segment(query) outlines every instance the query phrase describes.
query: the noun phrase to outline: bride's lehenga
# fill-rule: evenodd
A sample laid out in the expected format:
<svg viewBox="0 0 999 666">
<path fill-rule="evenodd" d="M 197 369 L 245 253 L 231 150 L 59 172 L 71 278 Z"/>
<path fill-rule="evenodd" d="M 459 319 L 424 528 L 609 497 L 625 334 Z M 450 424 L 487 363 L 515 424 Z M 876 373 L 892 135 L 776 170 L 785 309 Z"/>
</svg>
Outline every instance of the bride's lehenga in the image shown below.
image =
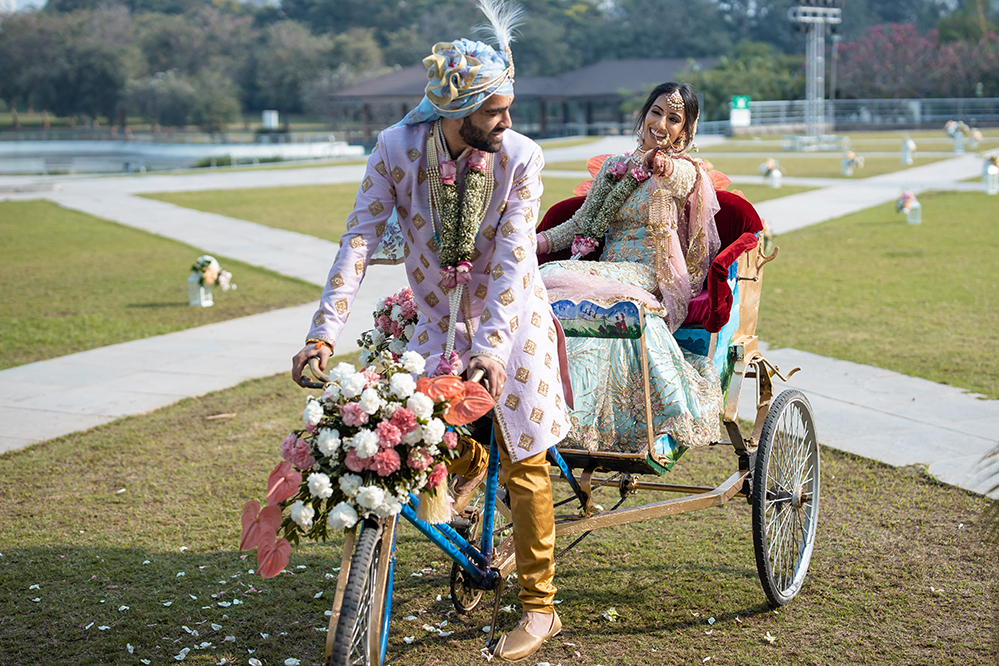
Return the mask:
<svg viewBox="0 0 999 666">
<path fill-rule="evenodd" d="M 686 158 L 674 158 L 674 170 L 668 178 L 648 178 L 626 201 L 608 228 L 600 261 L 559 261 L 542 264 L 541 271 L 552 304 L 565 300 L 575 303 L 586 301 L 605 307 L 626 299 L 646 307 L 646 337 L 654 437 L 669 436 L 656 447 L 655 460 L 668 468 L 685 449 L 718 440 L 722 398 L 718 373 L 710 359 L 681 350 L 672 334 L 685 320 L 689 300 L 700 292 L 708 268 L 720 245 L 713 218 L 719 206 L 702 166 Z M 647 448 L 647 429 L 640 346 L 637 340 L 608 338 L 568 337 L 566 341 L 574 403 L 571 429 L 562 448 L 639 453 Z M 591 202 L 589 196 L 580 211 L 564 224 L 544 232 L 550 252 L 567 247 L 578 230 L 577 221 Z M 608 165 L 626 157 L 609 158 L 595 177 L 602 178 Z"/>
</svg>

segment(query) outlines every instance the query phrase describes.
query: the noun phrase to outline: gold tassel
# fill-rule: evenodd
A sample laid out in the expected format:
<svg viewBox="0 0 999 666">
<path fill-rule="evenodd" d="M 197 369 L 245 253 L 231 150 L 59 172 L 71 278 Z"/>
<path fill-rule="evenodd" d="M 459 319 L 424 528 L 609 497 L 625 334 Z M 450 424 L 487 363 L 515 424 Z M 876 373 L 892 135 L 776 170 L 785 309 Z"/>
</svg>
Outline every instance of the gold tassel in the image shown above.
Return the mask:
<svg viewBox="0 0 999 666">
<path fill-rule="evenodd" d="M 446 484 L 442 483 L 436 489 L 425 491 L 420 494 L 420 499 L 417 511 L 417 518 L 430 524 L 438 524 L 447 523 L 450 519 L 450 504 Z"/>
</svg>

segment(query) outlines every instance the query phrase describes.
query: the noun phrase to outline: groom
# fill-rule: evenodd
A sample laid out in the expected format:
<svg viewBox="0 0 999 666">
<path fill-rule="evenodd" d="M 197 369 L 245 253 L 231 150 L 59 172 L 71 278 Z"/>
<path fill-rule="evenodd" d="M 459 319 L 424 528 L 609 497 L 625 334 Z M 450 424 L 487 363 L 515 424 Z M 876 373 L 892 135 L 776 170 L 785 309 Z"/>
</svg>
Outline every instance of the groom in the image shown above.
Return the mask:
<svg viewBox="0 0 999 666">
<path fill-rule="evenodd" d="M 508 662 L 527 658 L 562 627 L 554 608 L 554 514 L 546 449 L 560 441 L 570 428 L 563 392 L 564 345 L 538 271 L 534 230 L 541 192 L 542 151 L 536 143 L 510 129 L 514 68 L 507 38 L 497 29 L 501 49 L 466 39 L 436 45 L 425 60 L 429 80 L 422 103 L 396 125 L 382 132 L 373 151 L 305 346 L 293 359 L 293 378 L 297 383 L 309 358 L 317 357 L 323 370 L 347 318 L 355 294 L 369 264 L 404 262 L 421 315 L 409 348 L 423 355 L 431 374 L 483 370 L 495 405 L 495 431 L 500 442 L 501 476 L 510 496 L 523 617 L 515 629 L 501 638 L 493 653 Z M 484 470 L 485 456 L 469 450 L 466 469 L 456 471 L 472 478 Z"/>
</svg>

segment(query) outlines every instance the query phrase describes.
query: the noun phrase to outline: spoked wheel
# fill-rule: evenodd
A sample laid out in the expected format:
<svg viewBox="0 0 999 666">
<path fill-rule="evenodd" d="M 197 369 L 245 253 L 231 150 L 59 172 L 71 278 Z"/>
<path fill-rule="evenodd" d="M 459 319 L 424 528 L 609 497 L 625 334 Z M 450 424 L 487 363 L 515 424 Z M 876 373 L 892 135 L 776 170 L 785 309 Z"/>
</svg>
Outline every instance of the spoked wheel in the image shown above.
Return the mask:
<svg viewBox="0 0 999 666">
<path fill-rule="evenodd" d="M 453 605 L 460 614 L 470 614 L 479 604 L 485 592 L 471 585 L 469 574 L 456 563 L 453 563 L 450 578 L 450 592 Z M 464 538 L 474 544 L 480 533 L 481 522 L 480 514 L 475 511 L 466 511 L 466 515 L 474 516 L 469 527 L 463 527 L 455 530 Z"/>
<path fill-rule="evenodd" d="M 815 539 L 819 506 L 820 484 L 820 461 L 812 411 L 807 398 L 798 390 L 785 390 L 773 401 L 763 426 L 757 454 L 752 487 L 752 517 L 754 545 L 758 571 L 765 594 L 774 607 L 788 604 L 800 590 L 807 572 Z"/>
<path fill-rule="evenodd" d="M 382 657 L 384 636 L 384 619 L 388 609 L 383 609 L 385 593 L 384 581 L 380 580 L 379 571 L 385 569 L 381 560 L 388 557 L 388 553 L 382 553 L 382 525 L 376 520 L 366 520 L 359 528 L 345 588 L 331 654 L 326 666 L 379 666 Z"/>
</svg>

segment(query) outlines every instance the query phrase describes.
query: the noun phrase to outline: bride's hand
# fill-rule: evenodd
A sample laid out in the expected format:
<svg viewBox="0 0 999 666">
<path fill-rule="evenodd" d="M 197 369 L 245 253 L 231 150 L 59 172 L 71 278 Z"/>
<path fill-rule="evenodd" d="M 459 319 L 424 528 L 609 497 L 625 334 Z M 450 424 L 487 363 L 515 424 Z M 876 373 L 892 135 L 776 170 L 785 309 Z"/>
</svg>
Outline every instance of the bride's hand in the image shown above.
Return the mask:
<svg viewBox="0 0 999 666">
<path fill-rule="evenodd" d="M 654 149 L 645 159 L 645 167 L 653 176 L 664 177 L 669 176 L 673 171 L 671 160 L 668 156 L 658 149 Z"/>
</svg>

